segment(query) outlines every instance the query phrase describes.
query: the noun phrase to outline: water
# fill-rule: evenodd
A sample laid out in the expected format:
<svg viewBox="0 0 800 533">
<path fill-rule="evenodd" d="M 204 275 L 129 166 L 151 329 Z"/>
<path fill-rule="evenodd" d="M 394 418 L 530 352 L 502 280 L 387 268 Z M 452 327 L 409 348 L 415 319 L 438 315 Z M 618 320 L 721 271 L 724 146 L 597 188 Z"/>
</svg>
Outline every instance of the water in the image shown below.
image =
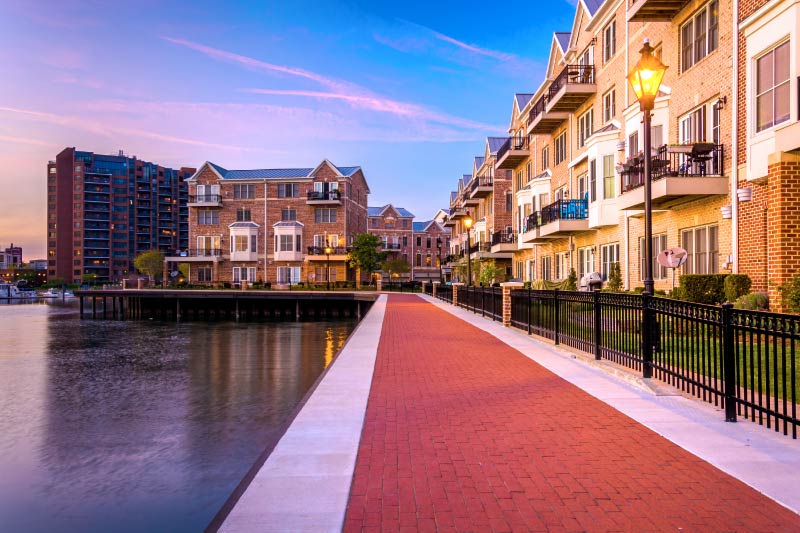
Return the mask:
<svg viewBox="0 0 800 533">
<path fill-rule="evenodd" d="M 268 443 L 273 442 L 301 399 L 334 356 L 356 324 L 352 322 L 241 324 L 125 322 L 79 320 L 75 306 L 39 305 L 0 305 L 0 531 L 202 531 L 208 524 Z"/>
</svg>

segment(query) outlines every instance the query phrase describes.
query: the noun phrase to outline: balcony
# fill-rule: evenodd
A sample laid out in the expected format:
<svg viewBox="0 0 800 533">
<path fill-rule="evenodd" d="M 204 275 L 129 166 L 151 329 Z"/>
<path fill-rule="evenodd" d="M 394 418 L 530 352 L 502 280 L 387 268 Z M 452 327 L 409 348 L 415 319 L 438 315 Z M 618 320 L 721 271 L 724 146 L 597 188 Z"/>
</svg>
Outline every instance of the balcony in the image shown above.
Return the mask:
<svg viewBox="0 0 800 533">
<path fill-rule="evenodd" d="M 470 200 L 474 200 L 487 197 L 493 193 L 493 176 L 478 176 L 471 181 L 469 185 L 469 196 Z"/>
<path fill-rule="evenodd" d="M 308 191 L 307 194 L 306 205 L 341 205 L 341 196 L 339 190 L 331 190 L 327 191 Z"/>
<path fill-rule="evenodd" d="M 554 81 L 550 85 L 545 106 L 547 112 L 575 112 L 585 101 L 596 93 L 597 89 L 594 78 L 595 72 L 593 65 L 570 64 L 566 66 Z"/>
<path fill-rule="evenodd" d="M 382 250 L 385 251 L 392 252 L 396 252 L 400 251 L 402 247 L 399 243 L 391 243 L 385 242 L 382 246 Z"/>
<path fill-rule="evenodd" d="M 628 0 L 627 17 L 628 21 L 638 21 L 642 22 L 653 21 L 671 21 L 678 13 L 682 8 L 688 4 L 688 0 Z"/>
<path fill-rule="evenodd" d="M 513 252 L 517 250 L 517 236 L 515 233 L 511 233 L 504 231 L 497 231 L 492 234 L 490 251 L 493 253 L 508 252 Z"/>
<path fill-rule="evenodd" d="M 201 195 L 188 195 L 188 207 L 221 207 L 221 195 L 217 194 L 205 194 Z"/>
<path fill-rule="evenodd" d="M 523 137 L 510 137 L 500 148 L 497 153 L 497 169 L 514 169 L 529 158 L 530 153 L 529 148 L 529 139 L 527 135 Z"/>
<path fill-rule="evenodd" d="M 728 194 L 729 190 L 728 178 L 724 176 L 724 146 L 710 143 L 695 143 L 675 146 L 663 146 L 655 150 L 651 163 L 652 185 L 651 189 L 652 207 L 656 209 L 670 209 L 683 203 L 707 196 Z M 636 210 L 644 208 L 644 173 L 642 156 L 635 156 L 618 167 L 622 180 L 621 194 L 617 201 L 620 210 Z"/>
<path fill-rule="evenodd" d="M 219 261 L 222 254 L 220 249 L 216 248 L 208 249 L 204 249 L 186 249 L 175 251 L 172 255 L 167 254 L 165 258 L 166 261 L 175 262 L 198 262 Z"/>
<path fill-rule="evenodd" d="M 306 261 L 328 261 L 328 256 L 325 252 L 325 247 L 311 246 L 307 248 L 307 252 Z M 350 250 L 350 247 L 332 247 L 331 252 L 329 257 L 331 261 L 345 261 Z"/>
<path fill-rule="evenodd" d="M 548 112 L 547 107 L 548 97 L 546 93 L 536 102 L 529 113 L 528 126 L 528 133 L 541 134 L 551 133 L 560 126 L 563 122 L 569 118 L 569 112 Z"/>
<path fill-rule="evenodd" d="M 526 221 L 525 230 L 520 239 L 521 243 L 543 243 L 553 239 L 559 239 L 588 230 L 588 201 L 584 199 L 571 199 L 569 200 L 559 200 L 545 207 L 539 212 L 531 214 Z"/>
</svg>

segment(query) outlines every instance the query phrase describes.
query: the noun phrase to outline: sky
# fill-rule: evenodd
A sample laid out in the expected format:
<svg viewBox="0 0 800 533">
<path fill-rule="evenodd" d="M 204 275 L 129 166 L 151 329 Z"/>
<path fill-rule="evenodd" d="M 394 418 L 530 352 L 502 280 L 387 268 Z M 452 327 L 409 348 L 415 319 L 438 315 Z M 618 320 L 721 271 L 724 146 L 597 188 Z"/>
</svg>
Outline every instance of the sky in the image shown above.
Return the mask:
<svg viewBox="0 0 800 533">
<path fill-rule="evenodd" d="M 0 233 L 0 246 L 22 245 L 25 261 L 46 255 L 46 165 L 66 146 L 99 153 L 124 152 L 161 165 L 198 167 L 207 160 L 229 169 L 313 167 L 326 158 L 339 166 L 362 166 L 371 190 L 369 205 L 393 204 L 410 210 L 421 221 L 430 219 L 438 209 L 449 207 L 449 192 L 462 174 L 471 172 L 473 156 L 481 155 L 487 135 L 503 135 L 508 128 L 514 92 L 534 92 L 542 80 L 554 31 L 570 31 L 575 1 L 496 3 L 461 1 L 329 1 L 231 2 L 205 1 L 0 0 Z"/>
</svg>

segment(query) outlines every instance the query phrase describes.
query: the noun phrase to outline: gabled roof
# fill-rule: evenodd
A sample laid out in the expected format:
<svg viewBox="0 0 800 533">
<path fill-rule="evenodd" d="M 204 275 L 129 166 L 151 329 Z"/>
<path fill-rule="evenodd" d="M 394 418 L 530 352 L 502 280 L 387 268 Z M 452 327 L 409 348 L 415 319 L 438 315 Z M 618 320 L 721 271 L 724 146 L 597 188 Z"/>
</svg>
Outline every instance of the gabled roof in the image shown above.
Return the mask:
<svg viewBox="0 0 800 533">
<path fill-rule="evenodd" d="M 490 153 L 494 154 L 499 150 L 509 137 L 487 137 L 487 143 Z"/>
<path fill-rule="evenodd" d="M 451 191 L 450 198 L 450 202 L 452 203 L 456 198 L 458 194 L 458 192 L 456 191 Z M 450 209 L 446 210 L 449 214 L 449 210 Z"/>
<path fill-rule="evenodd" d="M 474 159 L 474 166 L 473 171 L 476 172 L 482 167 L 485 161 L 485 157 L 481 156 L 476 156 Z M 472 176 L 470 173 L 469 177 L 471 180 Z M 465 177 L 468 175 L 464 175 Z"/>
<path fill-rule="evenodd" d="M 523 110 L 528 104 L 534 95 L 530 93 L 516 93 L 515 96 L 516 104 L 519 111 Z"/>
<path fill-rule="evenodd" d="M 569 47 L 570 42 L 571 34 L 570 32 L 555 32 L 554 37 L 555 41 L 559 46 L 563 54 L 567 54 L 566 53 Z"/>
<path fill-rule="evenodd" d="M 368 207 L 368 217 L 376 217 L 381 216 L 385 213 L 387 209 L 391 208 L 397 212 L 399 217 L 404 218 L 414 218 L 414 215 L 406 209 L 396 207 L 391 204 L 387 204 L 379 207 Z"/>
<path fill-rule="evenodd" d="M 273 224 L 273 227 L 277 228 L 278 227 L 305 227 L 303 226 L 305 225 L 298 221 L 294 220 L 295 221 L 280 221 Z"/>
<path fill-rule="evenodd" d="M 601 7 L 605 0 L 581 0 L 581 3 L 587 11 L 592 18 Z"/>
<path fill-rule="evenodd" d="M 315 168 L 282 168 L 260 169 L 236 170 L 229 170 L 211 162 L 206 162 L 196 171 L 195 176 L 199 174 L 204 168 L 209 167 L 222 179 L 229 180 L 268 179 L 309 178 L 324 164 L 328 164 L 340 177 L 349 177 L 356 173 L 361 167 L 357 166 L 343 167 L 337 167 L 333 165 L 326 159 Z"/>
<path fill-rule="evenodd" d="M 251 221 L 243 221 L 239 222 L 234 222 L 227 227 L 232 228 L 257 228 L 261 227 L 256 223 Z"/>
<path fill-rule="evenodd" d="M 420 222 L 413 222 L 412 227 L 413 231 L 416 232 L 424 232 L 431 223 L 432 221 L 428 220 L 430 221 Z"/>
</svg>

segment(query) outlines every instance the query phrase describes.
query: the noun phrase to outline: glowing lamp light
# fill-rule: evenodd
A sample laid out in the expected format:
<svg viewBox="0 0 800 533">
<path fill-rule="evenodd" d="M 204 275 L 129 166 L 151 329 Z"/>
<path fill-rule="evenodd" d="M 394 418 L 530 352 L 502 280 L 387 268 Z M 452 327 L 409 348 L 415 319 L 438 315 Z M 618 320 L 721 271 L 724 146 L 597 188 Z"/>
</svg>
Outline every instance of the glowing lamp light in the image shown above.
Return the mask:
<svg viewBox="0 0 800 533">
<path fill-rule="evenodd" d="M 652 53 L 653 49 L 650 45 L 649 40 L 646 39 L 640 52 L 642 56 L 632 71 L 628 74 L 628 79 L 635 93 L 640 105 L 642 111 L 653 109 L 655 99 L 657 95 L 667 67 Z"/>
<path fill-rule="evenodd" d="M 467 217 L 463 219 L 463 223 L 464 227 L 468 230 L 470 229 L 473 223 L 473 220 L 468 214 Z"/>
</svg>

